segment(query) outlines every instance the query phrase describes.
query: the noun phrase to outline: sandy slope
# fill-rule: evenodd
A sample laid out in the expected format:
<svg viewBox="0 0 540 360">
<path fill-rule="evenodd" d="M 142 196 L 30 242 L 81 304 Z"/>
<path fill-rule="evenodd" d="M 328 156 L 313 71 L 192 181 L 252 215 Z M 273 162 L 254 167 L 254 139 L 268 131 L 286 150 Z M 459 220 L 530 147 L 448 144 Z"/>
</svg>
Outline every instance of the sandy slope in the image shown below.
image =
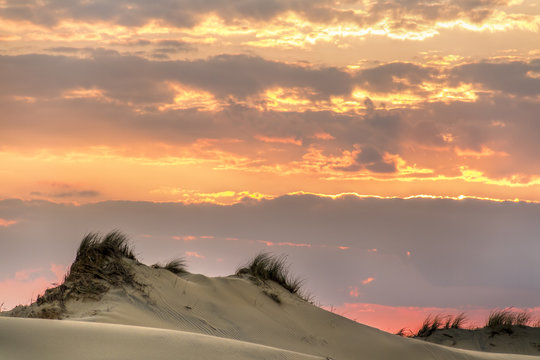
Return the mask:
<svg viewBox="0 0 540 360">
<path fill-rule="evenodd" d="M 240 360 L 259 359 L 315 360 L 322 358 L 235 340 L 226 339 L 186 332 L 133 326 L 36 319 L 0 318 L 0 359 L 129 359 L 133 360 L 164 359 L 236 359 Z"/>
<path fill-rule="evenodd" d="M 143 293 L 134 289 L 109 291 L 100 301 L 69 301 L 67 306 L 70 321 L 0 318 L 0 359 L 33 359 L 40 358 L 71 359 L 76 357 L 86 359 L 308 359 L 399 359 L 408 360 L 435 359 L 444 360 L 463 359 L 501 359 L 511 360 L 540 358 L 516 355 L 491 354 L 450 348 L 418 340 L 403 338 L 362 325 L 314 306 L 287 292 L 277 285 L 256 285 L 247 279 L 234 277 L 216 278 L 188 274 L 179 277 L 163 269 L 153 269 L 143 265 L 135 265 L 137 280 L 148 285 Z M 277 295 L 282 303 L 276 302 L 264 292 Z"/>
<path fill-rule="evenodd" d="M 540 356 L 540 328 L 536 327 L 518 326 L 513 326 L 506 330 L 500 329 L 483 328 L 474 330 L 464 329 L 440 329 L 422 340 L 438 344 L 465 349 L 490 352 L 507 353 L 516 353 Z"/>
</svg>

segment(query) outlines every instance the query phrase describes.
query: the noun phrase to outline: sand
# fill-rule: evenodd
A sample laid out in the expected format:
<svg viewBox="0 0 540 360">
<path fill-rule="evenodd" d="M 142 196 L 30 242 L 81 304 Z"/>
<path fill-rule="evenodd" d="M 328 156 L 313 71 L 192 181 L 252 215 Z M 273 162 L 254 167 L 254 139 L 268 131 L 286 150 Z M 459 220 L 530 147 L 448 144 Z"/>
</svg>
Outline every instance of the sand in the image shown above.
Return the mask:
<svg viewBox="0 0 540 360">
<path fill-rule="evenodd" d="M 492 329 L 487 327 L 473 330 L 469 329 L 439 329 L 429 336 L 421 339 L 430 342 L 443 345 L 465 349 L 489 352 L 506 353 L 516 353 L 540 356 L 540 327 L 519 326 L 515 325 L 504 329 Z"/>
<path fill-rule="evenodd" d="M 439 360 L 496 359 L 516 360 L 523 359 L 540 359 L 534 356 L 498 354 L 452 348 L 419 340 L 399 337 L 355 322 L 317 307 L 288 292 L 275 283 L 257 284 L 247 278 L 233 277 L 210 278 L 192 274 L 178 276 L 164 269 L 155 269 L 133 262 L 137 280 L 147 285 L 143 291 L 128 287 L 112 289 L 99 301 L 67 301 L 66 320 L 53 320 L 0 317 L 0 359 L 194 359 L 332 359 L 336 360 L 359 359 L 397 359 L 408 360 L 435 359 Z"/>
</svg>

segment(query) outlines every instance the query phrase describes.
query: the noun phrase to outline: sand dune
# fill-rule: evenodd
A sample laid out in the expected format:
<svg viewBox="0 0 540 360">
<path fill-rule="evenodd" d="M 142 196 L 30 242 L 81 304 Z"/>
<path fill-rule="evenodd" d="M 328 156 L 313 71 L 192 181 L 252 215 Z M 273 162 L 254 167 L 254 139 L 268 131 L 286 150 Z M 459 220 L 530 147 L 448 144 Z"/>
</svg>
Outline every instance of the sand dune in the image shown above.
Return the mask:
<svg viewBox="0 0 540 360">
<path fill-rule="evenodd" d="M 39 358 L 56 359 L 194 359 L 323 359 L 346 360 L 350 359 L 455 360 L 479 360 L 498 359 L 513 360 L 539 358 L 520 355 L 495 354 L 452 348 L 420 340 L 399 337 L 355 322 L 317 307 L 297 293 L 298 283 L 289 277 L 282 261 L 263 257 L 234 276 L 210 278 L 185 272 L 181 263 L 163 267 L 150 267 L 138 262 L 122 234 L 113 232 L 102 238 L 90 234 L 83 240 L 64 283 L 47 291 L 29 306 L 20 306 L 0 315 L 0 359 L 34 360 Z M 37 317 L 50 319 L 27 319 Z"/>
<path fill-rule="evenodd" d="M 78 358 L 89 359 L 327 359 L 439 359 L 443 360 L 462 359 L 528 359 L 533 357 L 484 353 L 450 348 L 418 340 L 403 338 L 362 325 L 317 307 L 288 292 L 275 283 L 255 284 L 250 279 L 237 277 L 213 278 L 190 274 L 178 276 L 164 269 L 154 269 L 126 259 L 131 263 L 138 281 L 147 285 L 144 290 L 128 287 L 111 289 L 100 301 L 82 300 L 71 300 L 66 303 L 66 320 L 0 318 L 0 359 L 35 359 L 47 354 L 47 358 L 66 359 Z M 39 307 L 35 304 L 27 310 L 34 311 Z M 271 293 L 280 303 L 273 299 Z"/>
<path fill-rule="evenodd" d="M 540 357 L 540 327 L 519 326 L 515 325 L 507 328 L 495 329 L 487 327 L 473 330 L 469 329 L 439 329 L 429 336 L 421 339 L 430 342 L 458 348 L 473 350 L 502 353 L 513 353 L 533 355 Z"/>
</svg>

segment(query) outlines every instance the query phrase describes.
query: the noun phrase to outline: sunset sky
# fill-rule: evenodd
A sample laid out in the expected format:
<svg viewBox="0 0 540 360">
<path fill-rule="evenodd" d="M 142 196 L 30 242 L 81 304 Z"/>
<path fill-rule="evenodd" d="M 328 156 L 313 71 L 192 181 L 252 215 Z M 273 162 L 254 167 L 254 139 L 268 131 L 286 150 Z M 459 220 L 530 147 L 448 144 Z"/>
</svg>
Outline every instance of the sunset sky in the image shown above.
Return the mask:
<svg viewBox="0 0 540 360">
<path fill-rule="evenodd" d="M 414 327 L 429 312 L 466 310 L 481 317 L 496 307 L 516 306 L 540 313 L 540 160 L 540 2 L 536 0 L 115 0 L 0 0 L 0 302 L 6 308 L 28 302 L 61 276 L 72 260 L 77 244 L 86 232 L 120 229 L 131 237 L 141 257 L 151 263 L 175 256 L 187 256 L 192 270 L 213 276 L 231 274 L 239 264 L 261 250 L 288 254 L 294 271 L 302 275 L 319 304 L 356 320 L 391 331 L 404 326 Z"/>
</svg>

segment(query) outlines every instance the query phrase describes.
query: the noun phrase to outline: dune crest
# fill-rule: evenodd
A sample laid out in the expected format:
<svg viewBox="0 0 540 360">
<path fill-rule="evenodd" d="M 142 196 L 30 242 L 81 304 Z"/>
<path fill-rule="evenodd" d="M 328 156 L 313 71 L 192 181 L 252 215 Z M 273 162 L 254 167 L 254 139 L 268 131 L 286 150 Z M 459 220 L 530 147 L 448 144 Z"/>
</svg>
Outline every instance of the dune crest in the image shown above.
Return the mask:
<svg viewBox="0 0 540 360">
<path fill-rule="evenodd" d="M 88 359 L 246 359 L 401 359 L 405 360 L 432 359 L 450 360 L 485 359 L 527 359 L 532 357 L 518 355 L 492 354 L 450 348 L 418 340 L 399 337 L 355 322 L 317 307 L 297 294 L 270 280 L 259 279 L 246 271 L 239 271 L 239 275 L 213 278 L 181 271 L 176 272 L 161 266 L 150 267 L 139 262 L 131 255 L 127 247 L 119 255 L 108 247 L 106 240 L 94 238 L 91 242 L 97 248 L 80 251 L 63 285 L 47 291 L 34 305 L 18 307 L 0 316 L 0 358 L 35 359 L 47 354 L 49 358 L 70 359 L 74 357 Z M 63 320 L 25 319 L 12 317 L 46 317 Z M 116 237 L 117 246 L 124 246 L 125 242 Z M 29 341 L 32 346 L 21 346 Z"/>
</svg>

